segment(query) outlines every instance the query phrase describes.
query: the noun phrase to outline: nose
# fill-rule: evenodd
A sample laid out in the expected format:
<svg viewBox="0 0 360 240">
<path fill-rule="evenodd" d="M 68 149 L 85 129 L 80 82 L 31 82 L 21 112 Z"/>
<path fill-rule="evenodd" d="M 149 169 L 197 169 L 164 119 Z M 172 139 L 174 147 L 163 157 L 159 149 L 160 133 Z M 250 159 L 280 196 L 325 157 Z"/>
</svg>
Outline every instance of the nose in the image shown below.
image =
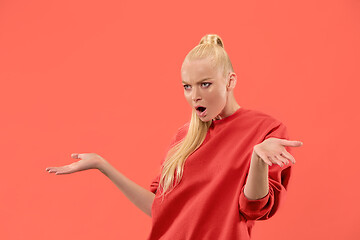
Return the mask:
<svg viewBox="0 0 360 240">
<path fill-rule="evenodd" d="M 199 92 L 195 86 L 192 90 L 192 100 L 196 102 L 198 99 L 202 99 L 201 98 L 198 92 Z"/>
</svg>

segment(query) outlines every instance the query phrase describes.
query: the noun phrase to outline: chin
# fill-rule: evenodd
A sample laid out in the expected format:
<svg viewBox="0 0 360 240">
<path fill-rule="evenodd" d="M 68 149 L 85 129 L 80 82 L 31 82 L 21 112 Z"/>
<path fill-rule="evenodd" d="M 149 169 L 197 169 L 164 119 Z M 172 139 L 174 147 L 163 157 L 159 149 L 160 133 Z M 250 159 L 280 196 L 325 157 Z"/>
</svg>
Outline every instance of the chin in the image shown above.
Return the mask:
<svg viewBox="0 0 360 240">
<path fill-rule="evenodd" d="M 200 118 L 200 120 L 204 122 L 208 122 L 213 120 L 213 118 L 206 116 L 204 118 Z"/>
</svg>

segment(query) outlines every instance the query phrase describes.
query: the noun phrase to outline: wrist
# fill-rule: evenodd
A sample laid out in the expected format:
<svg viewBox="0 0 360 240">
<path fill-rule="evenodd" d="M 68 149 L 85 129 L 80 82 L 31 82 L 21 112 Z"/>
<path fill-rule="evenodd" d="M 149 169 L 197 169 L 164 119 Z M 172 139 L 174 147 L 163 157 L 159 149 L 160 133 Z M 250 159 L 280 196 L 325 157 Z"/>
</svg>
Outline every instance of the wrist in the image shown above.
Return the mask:
<svg viewBox="0 0 360 240">
<path fill-rule="evenodd" d="M 251 161 L 262 161 L 262 159 L 258 156 L 254 150 L 253 149 Z"/>
<path fill-rule="evenodd" d="M 251 157 L 251 162 L 256 165 L 259 165 L 268 166 L 268 165 L 262 158 L 257 155 L 255 151 L 253 151 L 252 158 Z"/>
<path fill-rule="evenodd" d="M 102 172 L 104 172 L 107 164 L 109 163 L 104 159 L 102 157 L 98 162 L 96 168 Z"/>
</svg>

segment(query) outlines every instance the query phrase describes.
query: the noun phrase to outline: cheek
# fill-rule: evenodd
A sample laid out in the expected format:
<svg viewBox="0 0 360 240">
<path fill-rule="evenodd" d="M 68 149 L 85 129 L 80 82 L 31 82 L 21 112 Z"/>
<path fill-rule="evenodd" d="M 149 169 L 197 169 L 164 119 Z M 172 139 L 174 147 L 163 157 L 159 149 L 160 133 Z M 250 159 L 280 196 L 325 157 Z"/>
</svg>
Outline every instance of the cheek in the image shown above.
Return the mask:
<svg viewBox="0 0 360 240">
<path fill-rule="evenodd" d="M 219 103 L 225 100 L 226 95 L 223 90 L 222 92 L 220 89 L 215 89 L 217 90 L 214 90 L 210 92 L 209 91 L 208 98 L 212 100 L 211 101 Z"/>
<path fill-rule="evenodd" d="M 186 100 L 190 105 L 191 103 L 191 96 L 189 94 L 185 93 L 184 92 L 184 96 Z"/>
</svg>

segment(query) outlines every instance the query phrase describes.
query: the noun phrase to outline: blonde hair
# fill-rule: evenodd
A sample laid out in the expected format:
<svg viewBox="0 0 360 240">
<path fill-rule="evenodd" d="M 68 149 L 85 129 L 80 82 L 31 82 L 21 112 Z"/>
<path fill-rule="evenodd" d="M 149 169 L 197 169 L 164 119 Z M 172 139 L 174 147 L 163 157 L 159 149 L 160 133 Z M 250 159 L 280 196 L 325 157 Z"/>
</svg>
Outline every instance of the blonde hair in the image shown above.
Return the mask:
<svg viewBox="0 0 360 240">
<path fill-rule="evenodd" d="M 188 156 L 198 149 L 203 142 L 205 138 L 212 121 L 204 122 L 199 118 L 193 109 L 190 121 L 188 131 L 185 137 L 177 143 L 168 151 L 162 166 L 162 170 L 160 178 L 158 190 L 162 190 L 160 195 L 164 198 L 166 194 L 170 193 L 181 180 L 183 173 L 184 164 Z M 213 67 L 222 71 L 224 78 L 229 72 L 233 72 L 233 68 L 228 55 L 225 50 L 222 39 L 217 34 L 208 34 L 201 38 L 200 43 L 191 50 L 185 57 L 184 62 L 194 60 L 208 58 Z"/>
</svg>

